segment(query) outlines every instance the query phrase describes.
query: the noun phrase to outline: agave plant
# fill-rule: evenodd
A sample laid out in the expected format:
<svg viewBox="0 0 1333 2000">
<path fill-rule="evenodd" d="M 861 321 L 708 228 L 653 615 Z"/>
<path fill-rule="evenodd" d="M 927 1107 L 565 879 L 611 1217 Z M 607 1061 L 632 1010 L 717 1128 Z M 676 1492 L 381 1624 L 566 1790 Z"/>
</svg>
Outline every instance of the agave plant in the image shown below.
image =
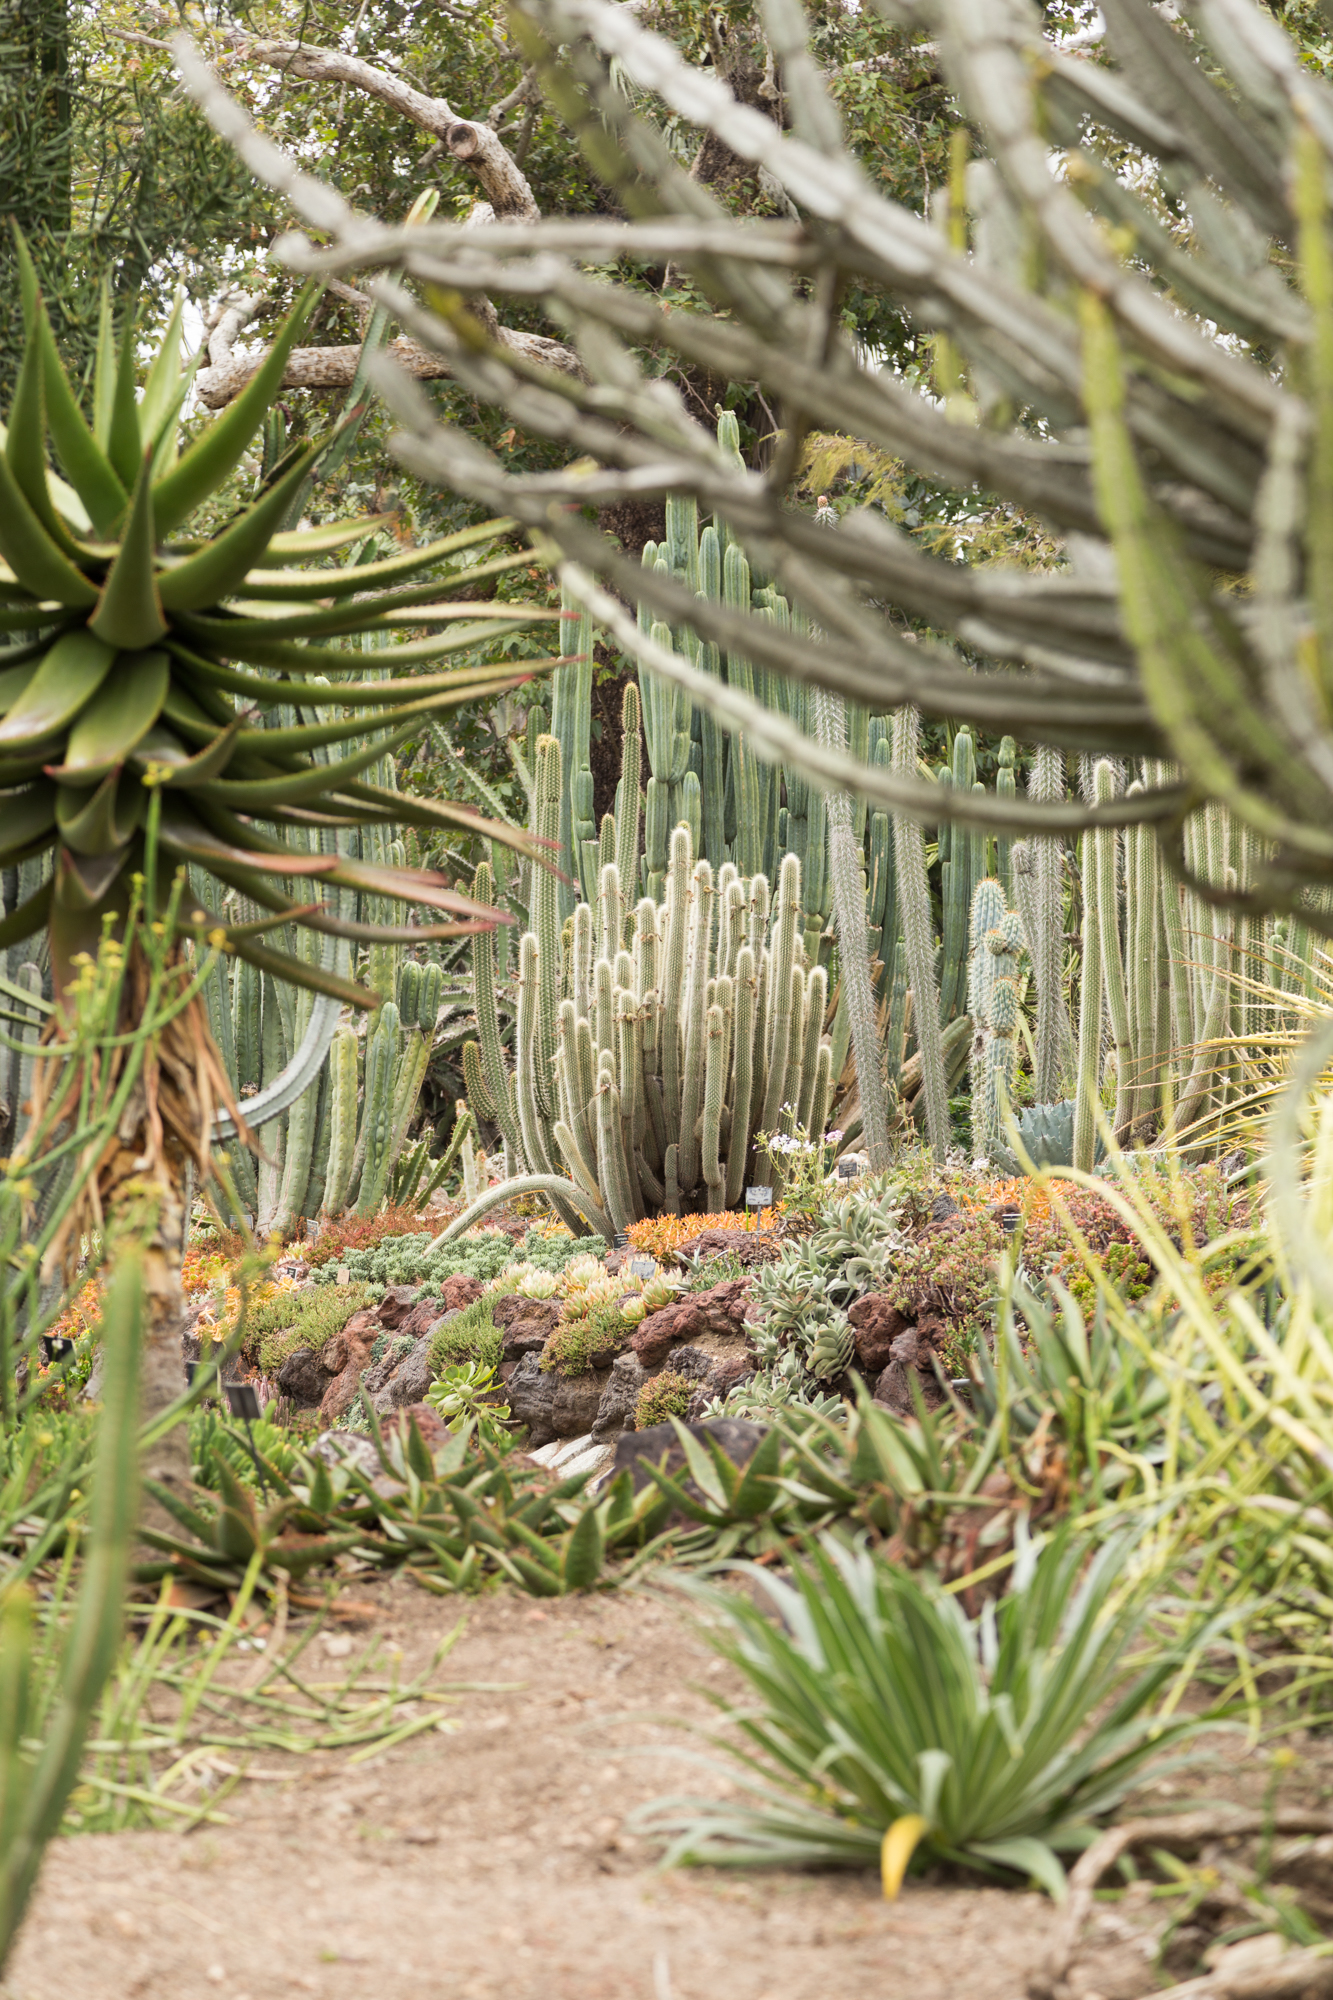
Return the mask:
<svg viewBox="0 0 1333 2000">
<path fill-rule="evenodd" d="M 909 1859 L 947 1861 L 988 1873 L 1030 1876 L 1057 1897 L 1066 1886 L 1059 1853 L 1084 1846 L 1095 1823 L 1138 1779 L 1145 1763 L 1204 1727 L 1205 1717 L 1162 1719 L 1158 1701 L 1182 1657 L 1169 1648 L 1136 1673 L 1126 1659 L 1149 1608 L 1142 1593 L 1122 1589 L 1132 1538 L 1113 1535 L 1087 1563 L 1087 1547 L 1067 1534 L 1021 1549 L 1012 1590 L 973 1620 L 939 1586 L 825 1535 L 813 1543 L 788 1584 L 748 1565 L 755 1584 L 771 1598 L 777 1619 L 749 1595 L 692 1582 L 685 1586 L 708 1609 L 710 1641 L 747 1681 L 745 1703 L 735 1714 L 751 1800 L 661 1799 L 638 1816 L 637 1831 L 668 1841 L 667 1862 L 884 1865 L 886 1890 L 894 1891 Z"/>
<path fill-rule="evenodd" d="M 143 868 L 150 791 L 159 791 L 157 838 L 168 861 L 189 863 L 273 913 L 256 924 L 222 927 L 229 947 L 275 974 L 366 1005 L 370 995 L 258 943 L 261 932 L 289 919 L 336 936 L 397 941 L 398 928 L 351 924 L 320 904 L 298 906 L 272 880 L 294 874 L 426 905 L 474 923 L 498 918 L 427 871 L 385 873 L 336 854 L 335 829 L 395 822 L 427 829 L 467 826 L 514 845 L 520 836 L 455 805 L 404 796 L 373 783 L 367 773 L 429 717 L 454 704 L 515 685 L 512 661 L 417 671 L 549 614 L 534 608 L 441 602 L 462 573 L 440 573 L 448 559 L 510 525 L 496 520 L 378 562 L 329 569 L 320 560 L 383 525 L 367 518 L 295 533 L 282 530 L 331 439 L 296 447 L 275 466 L 260 492 L 207 537 L 189 536 L 186 523 L 231 479 L 262 423 L 283 365 L 318 295 L 308 287 L 285 320 L 262 367 L 229 410 L 178 450 L 178 421 L 190 378 L 180 359 L 180 304 L 137 395 L 137 315 L 127 314 L 117 348 L 105 309 L 89 414 L 82 409 L 62 365 L 27 252 L 21 252 L 27 337 L 0 463 L 0 631 L 17 639 L 0 657 L 0 868 L 54 851 L 53 876 L 0 923 L 0 947 L 49 927 L 58 996 L 77 952 L 95 948 L 105 912 L 124 914 L 131 874 Z M 469 586 L 527 559 L 509 552 L 465 571 Z M 262 710 L 294 711 L 290 726 L 264 728 Z M 402 624 L 433 629 L 430 636 L 389 644 Z M 412 930 L 412 940 L 457 934 L 453 923 Z M 47 432 L 68 484 L 47 465 Z M 356 640 L 375 642 L 373 675 L 366 658 Z"/>
</svg>

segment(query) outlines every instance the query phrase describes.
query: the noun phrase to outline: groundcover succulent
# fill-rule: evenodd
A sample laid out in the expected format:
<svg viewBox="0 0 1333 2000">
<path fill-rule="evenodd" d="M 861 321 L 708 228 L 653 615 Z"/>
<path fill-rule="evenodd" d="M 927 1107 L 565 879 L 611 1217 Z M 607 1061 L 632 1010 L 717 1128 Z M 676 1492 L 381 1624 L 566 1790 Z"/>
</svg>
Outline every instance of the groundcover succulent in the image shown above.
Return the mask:
<svg viewBox="0 0 1333 2000">
<path fill-rule="evenodd" d="M 0 947 L 49 926 L 58 991 L 75 953 L 95 947 L 105 913 L 124 914 L 132 875 L 143 870 L 149 817 L 168 864 L 191 863 L 272 913 L 249 925 L 227 927 L 229 946 L 286 978 L 364 1000 L 358 989 L 255 942 L 258 933 L 294 918 L 319 930 L 380 941 L 402 935 L 390 925 L 352 925 L 321 904 L 296 904 L 272 878 L 309 877 L 420 903 L 475 922 L 488 914 L 430 871 L 384 871 L 349 858 L 349 830 L 386 821 L 432 829 L 467 824 L 513 842 L 515 835 L 460 808 L 406 796 L 371 782 L 371 770 L 432 712 L 515 683 L 513 661 L 416 671 L 549 614 L 528 607 L 446 602 L 451 582 L 473 584 L 529 558 L 508 552 L 450 575 L 440 565 L 510 525 L 496 520 L 384 560 L 338 567 L 314 566 L 384 524 L 365 519 L 307 531 L 284 532 L 330 439 L 294 447 L 214 534 L 191 538 L 186 523 L 231 480 L 254 438 L 317 292 L 308 288 L 292 308 L 249 386 L 230 408 L 178 451 L 178 421 L 190 379 L 180 360 L 180 307 L 137 393 L 137 315 L 128 312 L 117 348 L 106 309 L 88 417 L 69 384 L 26 252 L 22 257 L 27 340 L 0 457 L 0 632 L 13 642 L 0 650 L 0 868 L 54 852 L 54 871 L 0 923 Z M 405 623 L 430 635 L 389 644 Z M 68 483 L 48 467 L 47 434 Z"/>
</svg>

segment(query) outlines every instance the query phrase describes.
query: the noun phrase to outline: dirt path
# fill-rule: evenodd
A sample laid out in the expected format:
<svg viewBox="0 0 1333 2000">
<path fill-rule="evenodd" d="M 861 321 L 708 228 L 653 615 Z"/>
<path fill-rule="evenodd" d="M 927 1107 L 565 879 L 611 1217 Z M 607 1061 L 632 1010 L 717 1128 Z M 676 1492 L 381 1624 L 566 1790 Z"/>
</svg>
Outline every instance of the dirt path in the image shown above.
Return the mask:
<svg viewBox="0 0 1333 2000">
<path fill-rule="evenodd" d="M 453 1734 L 429 1733 L 356 1766 L 344 1755 L 296 1760 L 265 1752 L 254 1763 L 265 1775 L 225 1801 L 231 1824 L 192 1832 L 89 1836 L 54 1845 L 0 2000 L 289 2000 L 304 1993 L 334 2000 L 800 2000 L 1021 2000 L 1056 1922 L 1053 1907 L 1039 1895 L 942 1883 L 908 1883 L 898 1904 L 884 1904 L 874 1878 L 659 1870 L 624 1825 L 634 1807 L 667 1791 L 701 1788 L 700 1778 L 663 1753 L 678 1739 L 668 1720 L 706 1717 L 703 1687 L 732 1692 L 731 1672 L 709 1652 L 674 1599 L 629 1591 L 541 1604 L 504 1593 L 465 1607 L 466 1633 L 440 1670 L 441 1681 L 497 1684 L 460 1693 Z M 1076 2000 L 1133 2000 L 1156 1989 L 1151 1940 L 1167 1912 L 1131 1898 L 1095 1917 L 1072 1984 Z M 400 1579 L 353 1590 L 379 1607 L 370 1629 L 418 1672 L 461 1612 Z M 1232 1738 L 1208 1771 L 1151 1786 L 1150 1804 L 1170 1811 L 1182 1792 L 1257 1801 L 1268 1766 L 1265 1752 L 1245 1758 Z M 1282 1802 L 1327 1805 L 1333 1790 L 1327 1741 L 1304 1739 Z M 347 1671 L 348 1634 L 336 1629 L 311 1648 L 330 1676 Z"/>
<path fill-rule="evenodd" d="M 274 2000 L 309 1994 L 344 2000 L 693 2000 L 871 2000 L 871 1996 L 1018 2000 L 1052 1918 L 1038 1896 L 913 1885 L 890 1907 L 870 1879 L 658 1871 L 622 1828 L 627 1812 L 644 1800 L 697 1781 L 650 1746 L 672 1738 L 651 1716 L 704 1716 L 708 1705 L 689 1683 L 726 1686 L 728 1678 L 673 1604 L 627 1594 L 535 1605 L 530 1599 L 496 1595 L 467 1610 L 467 1632 L 442 1671 L 447 1679 L 524 1684 L 460 1697 L 457 1734 L 432 1733 L 359 1767 L 330 1756 L 318 1767 L 264 1755 L 263 1768 L 295 1772 L 231 1795 L 227 1828 L 87 1837 L 55 1844 L 1 1995 L 7 2000 Z M 415 1667 L 458 1616 L 457 1607 L 398 1582 L 372 1591 L 386 1613 L 377 1628 Z"/>
</svg>

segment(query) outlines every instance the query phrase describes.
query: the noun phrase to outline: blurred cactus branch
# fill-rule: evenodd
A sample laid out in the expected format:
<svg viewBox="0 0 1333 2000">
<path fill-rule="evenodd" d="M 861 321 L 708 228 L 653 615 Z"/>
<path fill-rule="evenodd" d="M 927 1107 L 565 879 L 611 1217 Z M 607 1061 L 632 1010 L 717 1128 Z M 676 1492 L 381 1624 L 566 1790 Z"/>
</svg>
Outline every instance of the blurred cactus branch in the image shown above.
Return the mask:
<svg viewBox="0 0 1333 2000">
<path fill-rule="evenodd" d="M 311 235 L 284 238 L 280 257 L 305 271 L 350 272 L 423 346 L 440 349 L 470 392 L 566 454 L 562 472 L 512 478 L 475 442 L 439 425 L 408 378 L 381 359 L 374 379 L 404 424 L 394 448 L 415 471 L 516 517 L 562 551 L 564 582 L 632 659 L 811 783 L 853 785 L 878 806 L 938 824 L 974 816 L 1015 833 L 1151 823 L 1198 905 L 1287 912 L 1322 935 L 1321 892 L 1333 877 L 1333 483 L 1333 271 L 1327 215 L 1333 93 L 1254 0 L 1198 0 L 1187 37 L 1143 0 L 1111 0 L 1103 64 L 1071 60 L 1028 0 L 980 8 L 964 0 L 875 0 L 878 12 L 930 38 L 963 114 L 946 216 L 921 217 L 886 199 L 852 153 L 808 47 L 808 24 L 796 0 L 765 0 L 761 10 L 791 119 L 787 130 L 610 0 L 519 0 L 512 30 L 543 91 L 630 218 L 474 228 L 379 229 L 252 134 L 184 47 L 186 82 L 256 171 L 285 193 Z M 1103 787 L 1103 802 L 922 785 L 909 769 L 856 772 L 789 714 L 760 715 L 745 689 L 696 671 L 695 642 L 851 701 L 973 723 L 1028 744 L 1146 760 L 1134 785 Z M 1038 517 L 1064 541 L 1059 562 L 1025 570 L 934 555 L 870 506 L 821 523 L 788 500 L 792 439 L 814 426 L 864 441 L 930 479 Z M 589 505 L 653 492 L 697 503 L 801 615 L 790 622 L 694 587 L 669 564 L 633 566 L 580 513 Z M 757 385 L 788 427 L 765 472 L 746 468 L 641 360 L 647 351 Z M 780 192 L 793 223 L 733 220 L 634 105 L 645 102 L 724 145 Z M 939 400 L 920 393 L 834 321 L 829 306 L 847 284 L 873 289 L 950 359 Z M 583 375 L 558 375 L 495 341 L 465 300 L 540 300 L 579 351 Z M 1201 805 L 1217 800 L 1253 845 L 1244 869 L 1198 869 Z M 618 259 L 668 258 L 709 305 L 664 304 L 605 267 Z M 1126 141 L 1145 163 L 1132 187 L 1117 168 Z M 637 632 L 601 587 L 642 606 Z"/>
</svg>

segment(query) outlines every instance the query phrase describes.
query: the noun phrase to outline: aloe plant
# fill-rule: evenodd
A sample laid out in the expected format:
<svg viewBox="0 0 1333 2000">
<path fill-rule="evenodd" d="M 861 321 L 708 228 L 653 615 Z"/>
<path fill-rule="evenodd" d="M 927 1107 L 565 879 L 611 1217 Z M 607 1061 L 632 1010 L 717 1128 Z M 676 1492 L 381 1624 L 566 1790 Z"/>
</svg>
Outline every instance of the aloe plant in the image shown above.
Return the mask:
<svg viewBox="0 0 1333 2000">
<path fill-rule="evenodd" d="M 0 653 L 0 868 L 49 856 L 50 871 L 0 923 L 0 945 L 13 946 L 48 926 L 57 998 L 79 951 L 95 949 L 105 914 L 124 915 L 131 875 L 144 869 L 148 792 L 161 791 L 158 843 L 165 862 L 192 864 L 200 878 L 242 891 L 263 913 L 251 923 L 217 921 L 230 951 L 275 976 L 363 1005 L 371 998 L 327 966 L 268 950 L 261 936 L 284 920 L 327 936 L 393 943 L 404 933 L 390 924 L 356 924 L 323 903 L 292 899 L 274 880 L 288 875 L 412 902 L 473 922 L 488 915 L 431 871 L 397 872 L 335 852 L 333 824 L 477 828 L 512 842 L 512 832 L 451 804 L 408 797 L 372 781 L 372 767 L 442 709 L 513 684 L 512 662 L 445 666 L 446 659 L 547 614 L 515 605 L 488 622 L 488 606 L 431 603 L 450 594 L 449 560 L 509 525 L 495 520 L 378 562 L 328 569 L 323 558 L 381 525 L 365 519 L 291 533 L 284 526 L 330 439 L 287 452 L 258 493 L 209 536 L 190 535 L 189 518 L 223 491 L 262 424 L 288 353 L 309 317 L 318 289 L 304 290 L 242 397 L 180 449 L 177 426 L 190 375 L 180 359 L 180 304 L 137 393 L 139 327 L 131 308 L 115 342 L 109 307 L 104 310 L 90 412 L 82 409 L 59 357 L 31 263 L 20 245 L 27 337 L 0 460 L 0 630 L 15 641 Z M 507 552 L 466 571 L 469 585 L 507 570 L 522 558 Z M 405 618 L 430 636 L 387 644 Z M 350 640 L 375 639 L 374 674 Z M 435 924 L 411 937 L 455 935 L 458 924 Z M 48 436 L 66 478 L 48 465 Z"/>
</svg>

